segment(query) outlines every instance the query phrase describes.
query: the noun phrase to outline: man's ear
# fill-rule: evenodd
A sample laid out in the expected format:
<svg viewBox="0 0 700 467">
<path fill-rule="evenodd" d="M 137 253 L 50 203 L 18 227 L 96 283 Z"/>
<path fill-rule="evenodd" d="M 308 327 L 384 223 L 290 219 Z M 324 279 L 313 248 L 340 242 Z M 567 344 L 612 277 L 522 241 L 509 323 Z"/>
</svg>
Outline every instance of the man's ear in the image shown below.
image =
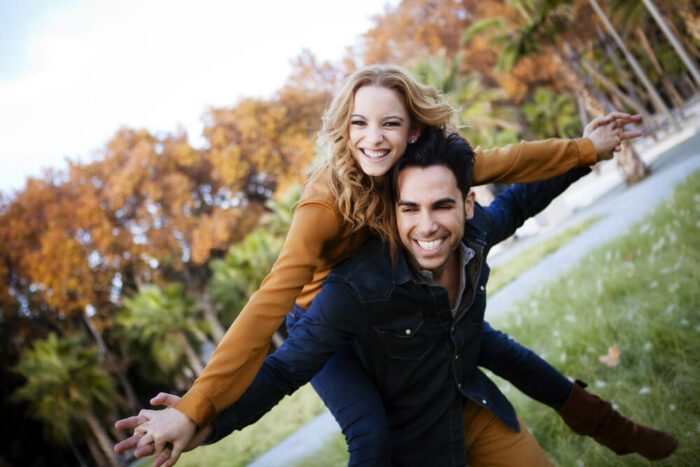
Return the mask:
<svg viewBox="0 0 700 467">
<path fill-rule="evenodd" d="M 471 189 L 465 198 L 464 206 L 465 204 L 465 214 L 467 221 L 473 217 L 474 213 L 475 192 Z"/>
</svg>

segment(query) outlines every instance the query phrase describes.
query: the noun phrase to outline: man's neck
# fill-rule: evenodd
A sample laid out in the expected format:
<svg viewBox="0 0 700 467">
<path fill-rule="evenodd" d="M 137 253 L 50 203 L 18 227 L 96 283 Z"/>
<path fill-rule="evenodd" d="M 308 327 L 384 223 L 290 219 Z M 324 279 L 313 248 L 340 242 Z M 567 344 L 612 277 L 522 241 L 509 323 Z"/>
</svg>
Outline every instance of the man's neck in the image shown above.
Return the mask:
<svg viewBox="0 0 700 467">
<path fill-rule="evenodd" d="M 453 307 L 457 298 L 457 294 L 459 290 L 460 280 L 460 270 L 459 251 L 454 251 L 444 268 L 440 271 L 433 272 L 433 277 L 436 282 L 447 290 L 450 306 Z"/>
</svg>

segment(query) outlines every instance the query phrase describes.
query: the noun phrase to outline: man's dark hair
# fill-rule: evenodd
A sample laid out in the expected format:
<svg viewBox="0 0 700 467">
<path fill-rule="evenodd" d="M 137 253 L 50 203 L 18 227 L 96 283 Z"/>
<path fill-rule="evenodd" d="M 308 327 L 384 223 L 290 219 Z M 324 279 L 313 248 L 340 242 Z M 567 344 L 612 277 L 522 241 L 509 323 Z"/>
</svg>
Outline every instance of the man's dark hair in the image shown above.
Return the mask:
<svg viewBox="0 0 700 467">
<path fill-rule="evenodd" d="M 474 165 L 474 153 L 468 142 L 462 137 L 456 133 L 447 134 L 442 130 L 432 127 L 426 127 L 422 132 L 420 138 L 414 144 L 409 144 L 404 154 L 398 161 L 392 171 L 390 180 L 392 201 L 396 202 L 398 198 L 398 175 L 404 169 L 410 167 L 428 167 L 436 165 L 443 165 L 450 169 L 455 176 L 458 187 L 465 198 L 471 187 L 472 172 Z"/>
</svg>

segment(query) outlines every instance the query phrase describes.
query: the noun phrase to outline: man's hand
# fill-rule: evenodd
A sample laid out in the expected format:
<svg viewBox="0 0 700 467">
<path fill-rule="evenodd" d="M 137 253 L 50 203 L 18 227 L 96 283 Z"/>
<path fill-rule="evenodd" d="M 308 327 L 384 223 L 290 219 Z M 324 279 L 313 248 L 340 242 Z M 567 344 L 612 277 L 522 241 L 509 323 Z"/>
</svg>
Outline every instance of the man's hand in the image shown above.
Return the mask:
<svg viewBox="0 0 700 467">
<path fill-rule="evenodd" d="M 168 409 L 159 411 L 147 410 L 142 410 L 139 415 L 120 420 L 115 423 L 116 429 L 134 429 L 134 435 L 127 439 L 116 444 L 114 448 L 116 452 L 122 452 L 134 448 L 134 456 L 138 458 L 157 454 L 153 467 L 174 465 L 181 453 L 193 449 L 203 442 L 211 433 L 213 429 L 211 424 L 195 433 L 196 424 L 183 414 L 172 407 L 180 398 L 174 395 L 165 393 L 160 393 L 150 401 L 152 405 L 167 405 Z M 168 440 L 162 442 L 162 448 L 158 450 L 155 436 L 160 436 L 160 440 Z M 180 449 L 175 451 L 176 442 Z M 164 425 L 167 429 L 163 430 Z"/>
<path fill-rule="evenodd" d="M 591 121 L 584 129 L 583 136 L 591 139 L 594 145 L 598 159 L 597 161 L 611 159 L 614 152 L 621 150 L 621 143 L 629 139 L 641 136 L 641 131 L 636 131 L 624 132 L 624 126 L 631 123 L 638 123 L 642 119 L 641 115 L 631 115 L 620 112 L 613 112 L 603 117 L 598 117 Z"/>
</svg>

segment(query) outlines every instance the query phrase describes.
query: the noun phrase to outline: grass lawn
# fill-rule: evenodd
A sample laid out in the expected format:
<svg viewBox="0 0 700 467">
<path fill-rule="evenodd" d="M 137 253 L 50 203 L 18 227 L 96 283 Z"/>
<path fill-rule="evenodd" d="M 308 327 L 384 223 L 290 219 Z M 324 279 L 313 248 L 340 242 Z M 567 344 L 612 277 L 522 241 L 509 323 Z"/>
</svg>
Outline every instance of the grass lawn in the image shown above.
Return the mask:
<svg viewBox="0 0 700 467">
<path fill-rule="evenodd" d="M 661 465 L 700 465 L 700 282 L 700 172 L 694 172 L 685 183 L 677 188 L 673 197 L 623 236 L 597 250 L 566 274 L 514 307 L 518 311 L 492 323 L 541 355 L 570 377 L 582 379 L 590 384 L 589 390 L 613 402 L 621 412 L 641 422 L 671 432 L 681 441 L 678 451 Z M 560 465 L 647 465 L 647 461 L 636 455 L 618 457 L 588 439 L 574 435 L 552 411 L 528 399 L 502 382 L 507 395 L 553 461 Z M 597 361 L 614 344 L 620 349 L 620 364 L 612 369 Z"/>
<path fill-rule="evenodd" d="M 568 376 L 588 382 L 590 391 L 614 403 L 621 412 L 637 421 L 670 432 L 679 439 L 680 445 L 674 456 L 655 465 L 676 466 L 700 465 L 700 307 L 700 171 L 689 176 L 688 180 L 677 188 L 673 197 L 626 234 L 596 250 L 571 270 L 515 306 L 511 314 L 492 323 L 541 355 Z M 635 454 L 619 457 L 587 438 L 574 435 L 552 410 L 525 397 L 507 383 L 494 377 L 545 450 L 554 464 L 562 466 L 606 466 L 651 465 L 648 461 Z M 297 465 L 335 466 L 347 463 L 346 447 L 341 435 L 320 451 Z M 605 354 L 613 344 L 620 349 L 619 365 L 611 368 L 599 362 L 598 357 Z"/>
<path fill-rule="evenodd" d="M 514 280 L 521 274 L 534 266 L 540 261 L 566 244 L 578 235 L 599 221 L 602 217 L 593 217 L 585 220 L 557 235 L 541 241 L 516 255 L 503 265 L 492 268 L 489 278 L 487 295 L 491 295 Z"/>
</svg>

